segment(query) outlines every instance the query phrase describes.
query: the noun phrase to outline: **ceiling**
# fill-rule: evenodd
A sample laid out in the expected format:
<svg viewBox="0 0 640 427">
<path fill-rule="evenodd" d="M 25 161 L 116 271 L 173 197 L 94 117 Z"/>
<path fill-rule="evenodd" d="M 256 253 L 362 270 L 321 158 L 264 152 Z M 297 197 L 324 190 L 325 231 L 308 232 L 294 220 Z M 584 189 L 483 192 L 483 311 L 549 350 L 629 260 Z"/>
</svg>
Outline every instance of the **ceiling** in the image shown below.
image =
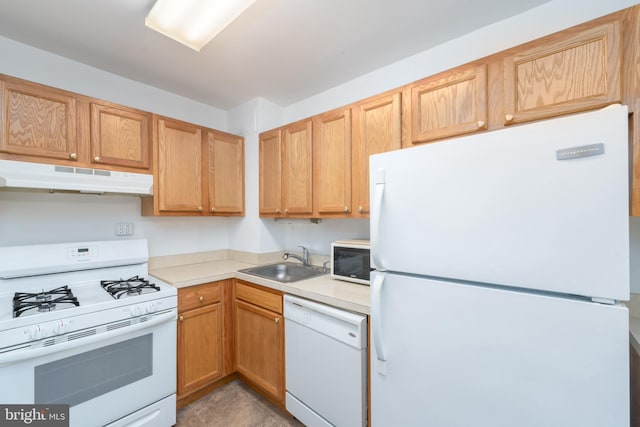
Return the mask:
<svg viewBox="0 0 640 427">
<path fill-rule="evenodd" d="M 155 0 L 0 0 L 0 35 L 138 81 L 226 110 L 260 96 L 284 107 L 352 79 L 482 27 L 538 6 L 547 0 L 259 0 L 198 53 L 146 27 L 144 19 Z"/>
</svg>

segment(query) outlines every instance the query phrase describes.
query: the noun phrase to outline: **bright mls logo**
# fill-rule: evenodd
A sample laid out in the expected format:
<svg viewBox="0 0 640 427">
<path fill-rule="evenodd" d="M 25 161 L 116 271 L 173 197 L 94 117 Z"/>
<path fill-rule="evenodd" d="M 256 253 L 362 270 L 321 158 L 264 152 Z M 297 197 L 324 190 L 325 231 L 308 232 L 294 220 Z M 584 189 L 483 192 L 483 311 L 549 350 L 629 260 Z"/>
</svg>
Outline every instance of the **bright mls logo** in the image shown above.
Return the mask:
<svg viewBox="0 0 640 427">
<path fill-rule="evenodd" d="M 69 405 L 0 405 L 0 427 L 28 426 L 49 427 L 69 427 Z"/>
</svg>

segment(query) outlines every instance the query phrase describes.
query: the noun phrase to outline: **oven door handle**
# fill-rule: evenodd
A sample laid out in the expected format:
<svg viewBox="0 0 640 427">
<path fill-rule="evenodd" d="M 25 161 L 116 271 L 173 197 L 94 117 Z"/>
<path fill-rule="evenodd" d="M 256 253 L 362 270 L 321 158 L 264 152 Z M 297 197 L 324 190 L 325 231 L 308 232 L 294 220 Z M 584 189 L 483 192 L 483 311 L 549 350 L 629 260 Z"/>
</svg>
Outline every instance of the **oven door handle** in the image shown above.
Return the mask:
<svg viewBox="0 0 640 427">
<path fill-rule="evenodd" d="M 107 332 L 90 336 L 85 338 L 81 338 L 59 344 L 33 349 L 19 349 L 5 353 L 0 353 L 0 367 L 10 363 L 19 362 L 36 358 L 45 355 L 49 355 L 63 351 L 69 350 L 88 345 L 108 339 L 128 334 L 149 328 L 165 322 L 171 321 L 177 319 L 177 310 L 173 309 L 169 312 L 154 316 L 151 320 L 140 322 L 134 325 L 117 329 Z"/>
</svg>

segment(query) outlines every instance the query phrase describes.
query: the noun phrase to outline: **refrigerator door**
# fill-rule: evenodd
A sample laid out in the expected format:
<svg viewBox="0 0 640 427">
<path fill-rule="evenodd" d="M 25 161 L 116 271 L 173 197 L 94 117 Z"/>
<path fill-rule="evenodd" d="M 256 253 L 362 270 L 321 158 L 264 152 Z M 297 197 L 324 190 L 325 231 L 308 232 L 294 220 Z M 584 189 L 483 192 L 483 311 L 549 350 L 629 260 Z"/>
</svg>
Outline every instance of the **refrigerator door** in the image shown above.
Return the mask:
<svg viewBox="0 0 640 427">
<path fill-rule="evenodd" d="M 629 426 L 628 339 L 628 310 L 623 306 L 613 306 L 541 295 L 385 273 L 375 272 L 372 288 L 371 405 L 373 426 L 423 426 L 456 427 L 481 426 L 506 427 Z"/>
<path fill-rule="evenodd" d="M 613 300 L 627 300 L 629 296 L 628 177 L 628 110 L 621 105 L 601 110 L 372 156 L 370 162 L 372 211 L 371 216 L 372 260 L 378 269 L 573 294 Z"/>
</svg>

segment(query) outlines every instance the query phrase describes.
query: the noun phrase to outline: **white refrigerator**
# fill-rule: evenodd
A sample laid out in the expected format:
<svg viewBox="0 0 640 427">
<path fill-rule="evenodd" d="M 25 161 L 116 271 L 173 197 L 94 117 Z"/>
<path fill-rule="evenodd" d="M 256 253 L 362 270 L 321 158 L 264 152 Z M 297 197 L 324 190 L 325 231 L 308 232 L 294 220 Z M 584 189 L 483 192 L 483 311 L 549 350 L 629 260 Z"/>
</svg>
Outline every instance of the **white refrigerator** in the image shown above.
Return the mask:
<svg viewBox="0 0 640 427">
<path fill-rule="evenodd" d="M 629 300 L 628 163 L 628 108 L 616 105 L 604 109 L 372 156 L 370 160 L 371 232 L 372 261 L 376 269 L 371 278 L 371 409 L 373 426 L 494 427 L 616 427 L 629 425 L 628 311 L 621 301 Z"/>
</svg>

